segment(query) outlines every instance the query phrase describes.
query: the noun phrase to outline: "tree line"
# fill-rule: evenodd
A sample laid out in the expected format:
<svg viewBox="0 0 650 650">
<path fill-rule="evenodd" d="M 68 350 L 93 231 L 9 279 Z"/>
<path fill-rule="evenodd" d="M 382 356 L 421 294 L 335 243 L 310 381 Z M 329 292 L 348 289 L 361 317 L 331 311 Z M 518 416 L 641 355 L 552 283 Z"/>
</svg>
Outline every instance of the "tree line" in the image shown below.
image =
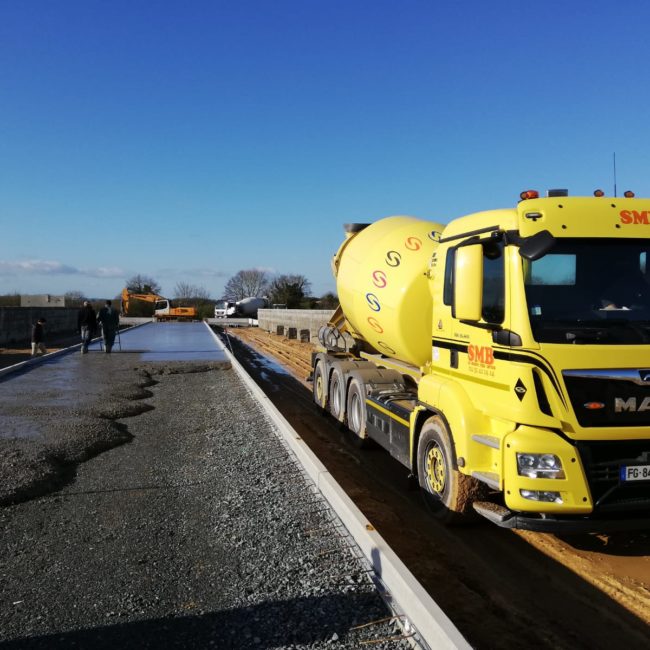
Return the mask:
<svg viewBox="0 0 650 650">
<path fill-rule="evenodd" d="M 220 299 L 236 302 L 248 297 L 262 297 L 267 299 L 269 306 L 278 305 L 288 308 L 308 308 L 335 309 L 338 303 L 336 295 L 330 292 L 320 297 L 311 296 L 311 282 L 302 274 L 287 274 L 273 275 L 263 270 L 255 269 L 246 269 L 239 271 L 226 282 L 222 296 L 214 299 L 205 287 L 187 282 L 178 282 L 174 287 L 171 298 L 178 306 L 196 306 L 201 318 L 213 316 L 215 302 Z M 151 276 L 137 273 L 126 280 L 125 285 L 129 292 L 139 294 L 161 294 L 161 284 Z M 72 307 L 81 306 L 86 299 L 101 304 L 103 300 L 87 297 L 83 291 L 72 290 L 65 293 L 66 305 Z M 148 316 L 153 314 L 153 303 L 138 302 L 134 301 L 131 309 L 136 311 L 132 315 Z M 0 306 L 20 306 L 20 294 L 15 292 L 10 294 L 0 295 Z M 114 302 L 119 306 L 121 299 L 121 293 L 114 297 Z"/>
</svg>

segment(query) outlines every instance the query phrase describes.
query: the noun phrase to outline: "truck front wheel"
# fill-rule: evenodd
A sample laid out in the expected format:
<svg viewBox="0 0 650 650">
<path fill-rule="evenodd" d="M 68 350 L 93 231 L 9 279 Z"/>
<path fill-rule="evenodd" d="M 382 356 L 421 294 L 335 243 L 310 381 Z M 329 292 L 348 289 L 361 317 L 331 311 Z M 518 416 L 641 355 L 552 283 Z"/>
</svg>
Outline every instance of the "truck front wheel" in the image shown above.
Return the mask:
<svg viewBox="0 0 650 650">
<path fill-rule="evenodd" d="M 457 468 L 453 445 L 450 434 L 442 418 L 435 416 L 428 419 L 423 426 L 418 445 L 417 459 L 419 484 L 423 492 L 424 499 L 428 508 L 436 518 L 444 523 L 452 525 L 466 523 L 475 519 L 472 504 L 476 497 L 479 488 L 476 480 L 461 473 Z"/>
</svg>

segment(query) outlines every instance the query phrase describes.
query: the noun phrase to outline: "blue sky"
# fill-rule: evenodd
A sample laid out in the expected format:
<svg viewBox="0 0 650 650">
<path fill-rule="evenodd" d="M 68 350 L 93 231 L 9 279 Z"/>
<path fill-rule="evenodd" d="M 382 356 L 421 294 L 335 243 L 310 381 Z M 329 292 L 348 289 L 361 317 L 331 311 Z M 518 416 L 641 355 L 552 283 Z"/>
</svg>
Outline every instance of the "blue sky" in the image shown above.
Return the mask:
<svg viewBox="0 0 650 650">
<path fill-rule="evenodd" d="M 597 187 L 613 192 L 612 154 L 616 151 L 619 193 L 628 188 L 650 197 L 648 24 L 650 4 L 644 1 L 498 1 L 377 0 L 81 1 L 0 0 L 0 292 L 51 293 L 79 290 L 92 297 L 114 297 L 133 273 L 150 274 L 170 297 L 177 282 L 197 283 L 218 298 L 227 279 L 246 267 L 306 275 L 316 296 L 334 289 L 329 260 L 343 238 L 342 223 L 371 221 L 393 214 L 409 214 L 442 222 L 478 210 L 514 206 L 522 188 L 566 187 L 574 194 L 590 194 Z"/>
</svg>

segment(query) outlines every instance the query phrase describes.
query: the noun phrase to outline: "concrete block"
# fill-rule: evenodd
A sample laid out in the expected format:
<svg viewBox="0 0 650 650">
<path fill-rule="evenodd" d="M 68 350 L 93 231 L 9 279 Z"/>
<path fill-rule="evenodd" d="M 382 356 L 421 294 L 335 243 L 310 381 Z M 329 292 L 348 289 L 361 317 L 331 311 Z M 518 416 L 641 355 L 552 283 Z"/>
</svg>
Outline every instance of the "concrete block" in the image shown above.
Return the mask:
<svg viewBox="0 0 650 650">
<path fill-rule="evenodd" d="M 39 308 L 44 307 L 66 307 L 66 301 L 65 296 L 61 295 L 40 294 L 36 295 L 20 295 L 20 307 L 35 307 Z"/>
<path fill-rule="evenodd" d="M 311 340 L 316 340 L 320 327 L 327 324 L 335 310 L 310 310 L 288 309 L 265 309 L 258 311 L 258 320 L 260 328 L 270 332 L 275 332 L 280 335 L 284 335 L 288 327 L 294 327 L 300 330 L 309 328 Z"/>
</svg>

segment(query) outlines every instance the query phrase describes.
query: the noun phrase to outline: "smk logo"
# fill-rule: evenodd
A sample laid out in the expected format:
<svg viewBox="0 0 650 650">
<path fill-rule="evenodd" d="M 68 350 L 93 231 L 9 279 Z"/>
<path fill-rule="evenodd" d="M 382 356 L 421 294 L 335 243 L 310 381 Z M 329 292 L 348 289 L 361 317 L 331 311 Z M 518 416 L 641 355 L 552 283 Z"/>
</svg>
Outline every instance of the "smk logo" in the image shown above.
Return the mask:
<svg viewBox="0 0 650 650">
<path fill-rule="evenodd" d="M 488 366 L 494 366 L 494 353 L 492 348 L 488 346 L 483 346 L 469 345 L 468 352 L 469 360 L 470 364 L 480 364 Z"/>
<path fill-rule="evenodd" d="M 635 224 L 650 225 L 650 211 L 646 210 L 642 211 L 632 210 L 622 210 L 620 213 L 620 217 L 621 223 L 626 224 Z"/>
</svg>

